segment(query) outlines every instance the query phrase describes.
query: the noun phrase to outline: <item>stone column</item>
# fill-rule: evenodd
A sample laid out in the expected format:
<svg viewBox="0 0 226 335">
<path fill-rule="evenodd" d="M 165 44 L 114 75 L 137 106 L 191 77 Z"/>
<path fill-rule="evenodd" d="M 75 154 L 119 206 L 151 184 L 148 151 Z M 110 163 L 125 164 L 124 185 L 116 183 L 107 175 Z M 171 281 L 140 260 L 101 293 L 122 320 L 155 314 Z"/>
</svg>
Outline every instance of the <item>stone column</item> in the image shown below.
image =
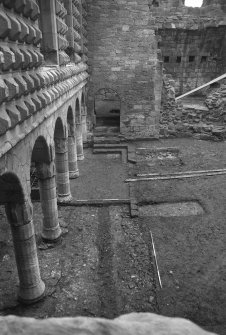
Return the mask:
<svg viewBox="0 0 226 335">
<path fill-rule="evenodd" d="M 77 158 L 78 160 L 82 160 L 84 159 L 83 144 L 82 126 L 82 123 L 81 122 L 76 124 L 76 134 L 77 150 Z"/>
<path fill-rule="evenodd" d="M 13 239 L 15 255 L 20 284 L 19 283 L 19 288 L 18 299 L 25 303 L 30 304 L 35 302 L 39 300 L 43 297 L 45 289 L 45 285 L 41 279 L 38 260 L 34 228 L 32 218 L 32 209 L 29 215 L 25 204 L 9 203 L 6 206 L 6 212 L 9 223 L 10 223 Z"/>
<path fill-rule="evenodd" d="M 69 172 L 68 161 L 68 143 L 67 138 L 55 138 L 55 151 L 56 155 L 55 159 L 56 165 L 56 171 L 57 187 L 58 201 L 61 202 L 68 202 L 72 200 L 72 198 L 70 188 Z"/>
<path fill-rule="evenodd" d="M 82 132 L 83 142 L 87 142 L 87 116 L 86 109 L 84 106 L 82 109 Z"/>
<path fill-rule="evenodd" d="M 72 125 L 68 125 L 69 130 L 68 139 L 68 153 L 69 171 L 69 175 L 70 179 L 75 179 L 75 178 L 79 177 L 79 172 L 77 160 L 77 146 L 76 141 L 74 128 Z"/>
<path fill-rule="evenodd" d="M 40 197 L 43 215 L 43 226 L 42 235 L 43 239 L 53 241 L 57 240 L 61 234 L 61 230 L 59 224 L 58 216 L 57 199 L 56 190 L 55 169 L 55 165 L 53 161 L 49 164 L 45 163 L 40 163 L 36 164 L 37 174 L 39 181 L 39 185 Z"/>
</svg>

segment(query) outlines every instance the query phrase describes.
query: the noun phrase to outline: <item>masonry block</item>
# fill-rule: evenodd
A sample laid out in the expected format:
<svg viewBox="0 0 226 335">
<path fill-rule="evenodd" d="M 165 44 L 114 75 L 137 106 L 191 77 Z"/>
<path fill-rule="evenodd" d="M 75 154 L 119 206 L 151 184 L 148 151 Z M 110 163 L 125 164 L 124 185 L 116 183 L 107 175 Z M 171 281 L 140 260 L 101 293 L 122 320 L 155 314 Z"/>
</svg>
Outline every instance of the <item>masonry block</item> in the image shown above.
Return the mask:
<svg viewBox="0 0 226 335">
<path fill-rule="evenodd" d="M 27 0 L 23 9 L 23 15 L 28 18 L 28 17 L 31 18 L 32 13 L 34 6 L 34 2 L 31 0 Z"/>
<path fill-rule="evenodd" d="M 44 96 L 46 100 L 46 103 L 47 105 L 51 103 L 52 101 L 52 99 L 50 95 L 47 90 L 43 90 L 42 93 Z"/>
<path fill-rule="evenodd" d="M 24 8 L 26 4 L 27 0 L 14 0 L 14 7 L 15 11 L 19 13 L 23 13 Z"/>
<path fill-rule="evenodd" d="M 18 112 L 19 110 L 20 116 L 21 121 L 22 121 L 29 117 L 29 110 L 27 105 L 26 107 L 26 105 L 23 100 L 24 99 L 18 99 L 20 100 L 16 101 L 16 104 L 15 102 Z"/>
<path fill-rule="evenodd" d="M 10 50 L 9 47 L 8 47 L 4 45 L 0 45 L 0 50 L 2 51 L 4 58 L 4 62 L 2 66 L 3 71 L 8 71 L 13 68 L 15 61 L 15 56 L 13 52 L 13 51 Z"/>
<path fill-rule="evenodd" d="M 31 61 L 29 65 L 29 68 L 33 68 L 33 67 L 37 66 L 39 59 L 37 54 L 34 50 L 30 49 L 27 49 L 27 52 L 30 53 L 31 57 Z"/>
<path fill-rule="evenodd" d="M 35 93 L 31 95 L 31 99 L 34 104 L 36 108 L 36 111 L 38 111 L 42 109 L 42 103 L 37 94 Z"/>
<path fill-rule="evenodd" d="M 11 29 L 8 36 L 10 40 L 15 41 L 16 41 L 21 33 L 21 25 L 18 19 L 12 14 L 8 14 L 9 20 L 10 18 L 11 25 Z"/>
<path fill-rule="evenodd" d="M 73 26 L 75 30 L 79 30 L 80 28 L 80 24 L 78 20 L 74 17 L 73 18 Z"/>
<path fill-rule="evenodd" d="M 23 54 L 24 58 L 23 64 L 22 65 L 22 69 L 26 70 L 27 69 L 30 67 L 30 63 L 32 62 L 32 57 L 30 53 L 28 52 L 26 48 L 20 48 L 20 52 Z"/>
<path fill-rule="evenodd" d="M 46 107 L 48 102 L 46 98 L 42 93 L 43 92 L 37 92 L 37 95 L 42 105 L 42 108 L 45 108 Z"/>
<path fill-rule="evenodd" d="M 34 38 L 33 43 L 36 47 L 40 42 L 41 44 L 42 38 L 42 33 L 40 29 L 38 27 L 34 26 L 35 32 L 36 30 L 35 35 L 35 40 Z"/>
<path fill-rule="evenodd" d="M 26 106 L 27 106 L 29 111 L 29 115 L 34 114 L 37 110 L 36 111 L 36 106 L 33 101 L 32 102 L 31 96 L 27 96 L 24 98 L 24 102 Z"/>
<path fill-rule="evenodd" d="M 8 96 L 7 101 L 9 101 L 18 97 L 19 91 L 19 86 L 14 79 L 15 78 L 10 77 L 6 77 L 4 80 L 7 86 L 9 91 L 9 95 Z"/>
<path fill-rule="evenodd" d="M 13 6 L 13 2 L 15 1 L 11 0 L 2 0 L 3 3 L 5 7 L 9 8 L 10 10 Z"/>
<path fill-rule="evenodd" d="M 12 26 L 11 27 L 11 22 L 8 16 L 2 11 L 0 11 L 0 38 L 4 38 L 8 36 L 11 30 Z"/>
<path fill-rule="evenodd" d="M 27 85 L 28 91 L 29 92 L 34 92 L 35 90 L 35 84 L 33 78 L 30 76 L 28 72 L 26 72 L 22 74 L 23 78 L 25 81 Z"/>
<path fill-rule="evenodd" d="M 24 21 L 22 18 L 18 18 L 18 20 L 20 23 L 21 27 L 21 31 L 18 37 L 18 41 L 22 43 L 25 42 L 26 39 L 29 34 L 29 30 L 28 26 Z"/>
<path fill-rule="evenodd" d="M 21 120 L 20 112 L 18 110 L 15 104 L 10 103 L 6 105 L 6 111 L 10 119 L 11 125 L 11 127 L 15 127 Z"/>
<path fill-rule="evenodd" d="M 36 4 L 38 3 L 33 2 L 33 6 L 32 11 L 30 16 L 31 20 L 35 21 L 39 18 L 40 14 L 40 10 L 38 5 Z"/>
<path fill-rule="evenodd" d="M 8 96 L 9 96 L 9 91 L 8 87 L 3 79 L 0 78 L 0 104 L 1 104 L 6 101 Z"/>
<path fill-rule="evenodd" d="M 35 90 L 37 90 L 41 88 L 41 83 L 40 79 L 35 71 L 31 71 L 30 70 L 29 75 L 32 79 L 34 83 Z"/>
<path fill-rule="evenodd" d="M 22 67 L 24 60 L 24 56 L 23 54 L 16 45 L 14 47 L 14 44 L 11 48 L 11 49 L 14 53 L 15 59 L 15 63 L 14 61 L 13 68 L 14 70 L 18 70 L 18 69 L 22 68 Z"/>
<path fill-rule="evenodd" d="M 33 25 L 29 24 L 28 25 L 29 33 L 26 37 L 25 39 L 26 43 L 31 44 L 35 41 L 36 37 L 36 30 Z"/>
<path fill-rule="evenodd" d="M 26 81 L 25 81 L 20 73 L 16 73 L 15 75 L 14 73 L 14 79 L 17 84 L 18 84 L 19 90 L 18 97 L 22 97 L 21 96 L 28 93 L 28 89 Z"/>
<path fill-rule="evenodd" d="M 5 106 L 0 106 L 0 135 L 3 135 L 11 126 L 11 120 L 5 109 Z"/>
</svg>

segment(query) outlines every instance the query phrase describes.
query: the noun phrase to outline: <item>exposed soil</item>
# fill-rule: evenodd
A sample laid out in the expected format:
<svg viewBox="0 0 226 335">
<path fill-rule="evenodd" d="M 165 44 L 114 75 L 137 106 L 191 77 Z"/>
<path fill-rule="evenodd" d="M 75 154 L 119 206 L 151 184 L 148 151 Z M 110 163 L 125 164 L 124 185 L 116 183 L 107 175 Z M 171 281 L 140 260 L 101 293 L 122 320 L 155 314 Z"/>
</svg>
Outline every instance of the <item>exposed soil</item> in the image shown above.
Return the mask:
<svg viewBox="0 0 226 335">
<path fill-rule="evenodd" d="M 226 333 L 226 236 L 225 232 L 226 202 L 226 175 L 210 177 L 197 177 L 192 179 L 143 182 L 134 183 L 137 204 L 143 205 L 180 203 L 195 201 L 204 212 L 178 214 L 178 204 L 173 210 L 173 216 L 158 208 L 159 214 L 142 217 L 131 218 L 128 205 L 109 206 L 59 207 L 60 221 L 64 234 L 58 245 L 45 244 L 40 240 L 41 222 L 41 209 L 39 203 L 34 203 L 34 220 L 37 237 L 39 258 L 42 277 L 46 284 L 46 296 L 44 300 L 32 306 L 23 306 L 17 302 L 16 295 L 18 282 L 9 225 L 6 222 L 3 207 L 0 207 L 0 268 L 0 315 L 13 314 L 43 318 L 51 316 L 75 316 L 79 315 L 113 317 L 133 311 L 146 311 L 160 313 L 164 315 L 187 317 L 208 330 L 214 331 L 222 335 Z M 128 167 L 117 159 L 110 159 L 101 155 L 95 156 L 88 150 L 84 161 L 79 163 L 81 178 L 71 181 L 73 196 L 78 199 L 124 199 L 129 197 L 128 187 L 124 182 L 128 175 Z M 216 143 L 186 139 L 136 143 L 136 147 L 179 147 L 181 164 L 174 166 L 167 166 L 161 158 L 162 166 L 157 160 L 158 168 L 153 163 L 152 172 L 173 172 L 222 168 L 226 168 L 226 142 Z M 163 288 L 160 289 L 154 262 L 150 230 L 153 234 Z M 143 173 L 143 166 L 139 166 L 138 172 Z"/>
<path fill-rule="evenodd" d="M 157 305 L 152 257 L 149 252 L 149 248 L 144 242 L 136 222 L 129 217 L 129 208 L 125 206 L 111 206 L 109 207 L 82 207 L 78 208 L 68 207 L 60 208 L 61 225 L 64 226 L 64 235 L 60 243 L 53 247 L 40 241 L 39 235 L 37 235 L 40 265 L 42 277 L 46 284 L 47 289 L 46 296 L 44 300 L 32 306 L 24 306 L 18 303 L 16 299 L 17 284 L 18 284 L 12 245 L 9 239 L 4 250 L 4 261 L 8 264 L 1 263 L 1 308 L 1 315 L 12 314 L 37 317 L 42 318 L 50 316 L 73 316 L 77 315 L 100 316 L 111 318 L 130 311 L 145 311 L 158 312 Z M 41 210 L 37 202 L 34 206 L 36 231 L 41 231 L 39 226 Z M 4 229 L 8 231 L 8 239 L 10 234 L 8 224 L 3 220 Z M 10 268 L 10 283 L 8 272 Z"/>
</svg>

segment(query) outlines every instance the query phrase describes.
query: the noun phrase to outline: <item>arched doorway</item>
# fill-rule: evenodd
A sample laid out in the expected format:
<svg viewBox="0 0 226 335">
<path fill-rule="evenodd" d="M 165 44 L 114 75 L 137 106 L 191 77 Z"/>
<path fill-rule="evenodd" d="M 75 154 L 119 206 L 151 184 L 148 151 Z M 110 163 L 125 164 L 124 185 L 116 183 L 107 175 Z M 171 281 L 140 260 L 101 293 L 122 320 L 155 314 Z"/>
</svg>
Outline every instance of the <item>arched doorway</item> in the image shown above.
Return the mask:
<svg viewBox="0 0 226 335">
<path fill-rule="evenodd" d="M 120 131 L 120 115 L 121 103 L 120 98 L 117 92 L 111 89 L 107 88 L 103 88 L 98 91 L 95 95 L 94 104 L 94 111 L 96 119 L 96 127 L 109 127 L 114 128 L 115 131 Z"/>
<path fill-rule="evenodd" d="M 10 225 L 13 239 L 14 249 L 19 279 L 19 287 L 18 298 L 23 302 L 29 304 L 39 300 L 43 297 L 45 289 L 45 285 L 41 279 L 37 254 L 34 226 L 33 227 L 32 208 L 30 201 L 25 194 L 19 179 L 13 172 L 7 172 L 0 176 L 0 204 L 5 205 L 7 219 Z"/>
</svg>

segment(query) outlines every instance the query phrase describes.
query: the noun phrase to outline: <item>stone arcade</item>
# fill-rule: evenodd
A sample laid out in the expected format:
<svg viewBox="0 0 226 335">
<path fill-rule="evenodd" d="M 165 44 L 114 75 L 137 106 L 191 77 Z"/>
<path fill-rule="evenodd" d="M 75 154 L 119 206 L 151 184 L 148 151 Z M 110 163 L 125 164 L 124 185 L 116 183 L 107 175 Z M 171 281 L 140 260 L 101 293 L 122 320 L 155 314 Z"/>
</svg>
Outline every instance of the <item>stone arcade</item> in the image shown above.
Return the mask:
<svg viewBox="0 0 226 335">
<path fill-rule="evenodd" d="M 186 119 L 184 110 L 176 103 L 175 94 L 179 95 L 199 86 L 225 73 L 226 24 L 225 17 L 226 6 L 223 0 L 208 1 L 204 0 L 202 8 L 185 8 L 183 0 L 85 0 L 0 0 L 0 204 L 5 205 L 8 221 L 11 227 L 19 279 L 19 299 L 28 305 L 44 297 L 45 285 L 40 275 L 33 221 L 30 178 L 31 166 L 35 167 L 38 179 L 43 218 L 42 238 L 47 241 L 54 242 L 61 236 L 61 229 L 59 225 L 57 202 L 71 202 L 70 179 L 79 178 L 78 160 L 84 160 L 83 144 L 91 141 L 94 127 L 96 122 L 95 99 L 103 94 L 116 97 L 119 108 L 112 104 L 112 109 L 120 113 L 119 130 L 124 140 L 166 137 L 170 135 L 179 136 L 185 132 L 202 133 L 203 125 L 198 128 Z M 217 125 L 225 129 L 226 118 L 213 117 L 216 113 L 216 106 L 212 107 L 214 96 L 210 100 L 209 118 L 205 124 L 211 136 L 215 136 L 212 125 Z M 177 120 L 176 124 L 172 122 L 172 118 Z"/>
</svg>

